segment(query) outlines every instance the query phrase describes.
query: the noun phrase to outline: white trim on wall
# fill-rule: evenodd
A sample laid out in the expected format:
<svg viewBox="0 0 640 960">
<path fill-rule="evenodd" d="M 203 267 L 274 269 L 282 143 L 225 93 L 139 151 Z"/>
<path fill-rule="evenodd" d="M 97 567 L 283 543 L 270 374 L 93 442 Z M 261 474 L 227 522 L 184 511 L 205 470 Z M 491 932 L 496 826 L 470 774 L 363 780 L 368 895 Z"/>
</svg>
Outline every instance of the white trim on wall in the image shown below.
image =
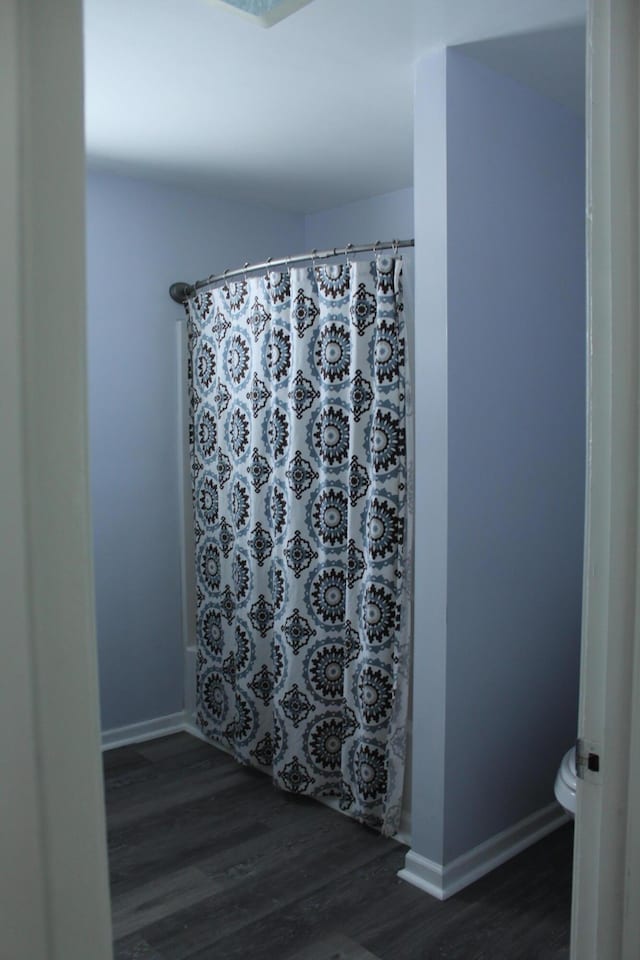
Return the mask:
<svg viewBox="0 0 640 960">
<path fill-rule="evenodd" d="M 405 867 L 397 874 L 400 878 L 440 900 L 444 900 L 466 887 L 569 821 L 568 817 L 558 804 L 554 802 L 487 840 L 445 865 L 439 864 L 411 850 L 406 854 Z"/>
<path fill-rule="evenodd" d="M 187 723 L 185 712 L 181 711 L 176 713 L 107 730 L 102 732 L 102 750 L 105 751 L 154 739 L 182 731 L 193 732 Z"/>
<path fill-rule="evenodd" d="M 232 754 L 220 744 L 213 744 L 200 730 L 195 724 L 189 710 L 180 712 L 103 731 L 102 736 L 102 750 L 106 751 L 120 747 L 133 745 L 156 739 L 176 733 L 184 732 L 225 752 Z"/>
<path fill-rule="evenodd" d="M 220 743 L 215 743 L 205 736 L 195 723 L 189 710 L 180 712 L 103 731 L 102 736 L 102 750 L 106 751 L 149 741 L 180 732 L 184 732 L 232 756 L 233 752 Z"/>
</svg>

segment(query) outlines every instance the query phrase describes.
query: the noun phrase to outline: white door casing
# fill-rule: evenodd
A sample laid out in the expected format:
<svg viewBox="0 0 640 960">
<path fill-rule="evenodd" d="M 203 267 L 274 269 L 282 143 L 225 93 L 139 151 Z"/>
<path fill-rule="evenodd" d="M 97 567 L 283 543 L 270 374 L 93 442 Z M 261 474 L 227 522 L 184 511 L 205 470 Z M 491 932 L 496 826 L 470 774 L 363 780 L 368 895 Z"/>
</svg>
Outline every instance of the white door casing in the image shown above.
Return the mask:
<svg viewBox="0 0 640 960">
<path fill-rule="evenodd" d="M 600 757 L 600 771 L 578 781 L 571 958 L 575 960 L 636 960 L 640 953 L 640 916 L 632 896 L 639 889 L 640 731 L 630 723 L 640 709 L 638 609 L 639 496 L 638 333 L 638 0 L 589 0 L 587 64 L 587 254 L 588 260 L 587 491 L 579 734 Z"/>
<path fill-rule="evenodd" d="M 3 0 L 0 4 L 0 278 L 2 321 L 0 325 L 0 613 L 0 754 L 2 758 L 0 802 L 0 957 L 10 960 L 106 960 L 112 956 L 99 726 L 88 481 L 84 269 L 84 140 L 81 0 Z"/>
</svg>

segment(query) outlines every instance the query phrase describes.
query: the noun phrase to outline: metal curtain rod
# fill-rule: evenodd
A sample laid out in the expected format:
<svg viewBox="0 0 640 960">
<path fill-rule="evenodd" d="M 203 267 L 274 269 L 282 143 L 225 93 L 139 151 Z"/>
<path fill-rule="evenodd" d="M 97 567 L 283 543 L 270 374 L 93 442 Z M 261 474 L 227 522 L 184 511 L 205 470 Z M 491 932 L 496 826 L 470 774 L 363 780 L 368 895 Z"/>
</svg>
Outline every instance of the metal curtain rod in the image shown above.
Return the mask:
<svg viewBox="0 0 640 960">
<path fill-rule="evenodd" d="M 244 276 L 248 273 L 260 270 L 269 270 L 283 266 L 289 267 L 309 260 L 318 260 L 327 259 L 344 254 L 346 256 L 368 251 L 375 253 L 387 249 L 392 249 L 396 252 L 399 248 L 414 247 L 414 239 L 385 241 L 384 243 L 376 240 L 375 244 L 357 245 L 350 244 L 343 248 L 335 248 L 322 251 L 313 250 L 309 253 L 274 260 L 270 259 L 262 263 L 251 265 L 247 263 L 242 267 L 200 280 L 192 285 L 182 282 L 173 283 L 169 290 L 170 296 L 175 302 L 183 304 L 199 289 L 217 282 L 230 279 L 237 276 Z"/>
</svg>

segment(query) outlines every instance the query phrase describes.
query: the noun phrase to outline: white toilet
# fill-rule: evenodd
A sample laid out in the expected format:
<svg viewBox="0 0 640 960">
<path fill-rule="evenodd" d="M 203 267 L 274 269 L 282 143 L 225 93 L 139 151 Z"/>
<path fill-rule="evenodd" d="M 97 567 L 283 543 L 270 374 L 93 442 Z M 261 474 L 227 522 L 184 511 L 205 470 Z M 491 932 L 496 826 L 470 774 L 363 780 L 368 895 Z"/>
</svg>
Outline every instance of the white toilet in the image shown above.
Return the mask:
<svg viewBox="0 0 640 960">
<path fill-rule="evenodd" d="M 576 787 L 577 783 L 576 760 L 576 752 L 574 746 L 564 756 L 562 760 L 556 777 L 554 790 L 556 798 L 563 808 L 570 816 L 575 817 L 576 805 Z"/>
</svg>

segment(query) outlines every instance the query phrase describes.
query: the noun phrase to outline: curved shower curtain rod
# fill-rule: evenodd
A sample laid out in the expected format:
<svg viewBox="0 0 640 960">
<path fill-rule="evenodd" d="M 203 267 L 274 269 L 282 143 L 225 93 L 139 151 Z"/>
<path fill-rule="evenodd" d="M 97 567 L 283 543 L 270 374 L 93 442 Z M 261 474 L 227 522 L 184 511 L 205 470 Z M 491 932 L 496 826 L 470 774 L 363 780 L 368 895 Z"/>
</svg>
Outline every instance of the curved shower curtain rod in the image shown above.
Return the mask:
<svg viewBox="0 0 640 960">
<path fill-rule="evenodd" d="M 259 270 L 268 270 L 282 266 L 289 267 L 309 260 L 313 261 L 332 258 L 343 254 L 347 256 L 368 251 L 374 253 L 388 249 L 393 249 L 395 253 L 399 248 L 414 247 L 414 239 L 385 241 L 377 241 L 373 244 L 359 245 L 348 244 L 345 248 L 335 248 L 322 251 L 313 250 L 309 253 L 274 260 L 270 259 L 262 263 L 251 265 L 247 262 L 244 266 L 233 270 L 226 270 L 222 274 L 210 276 L 191 285 L 183 282 L 177 282 L 172 284 L 169 289 L 170 296 L 176 303 L 183 304 L 199 289 L 219 281 L 225 280 Z"/>
</svg>

